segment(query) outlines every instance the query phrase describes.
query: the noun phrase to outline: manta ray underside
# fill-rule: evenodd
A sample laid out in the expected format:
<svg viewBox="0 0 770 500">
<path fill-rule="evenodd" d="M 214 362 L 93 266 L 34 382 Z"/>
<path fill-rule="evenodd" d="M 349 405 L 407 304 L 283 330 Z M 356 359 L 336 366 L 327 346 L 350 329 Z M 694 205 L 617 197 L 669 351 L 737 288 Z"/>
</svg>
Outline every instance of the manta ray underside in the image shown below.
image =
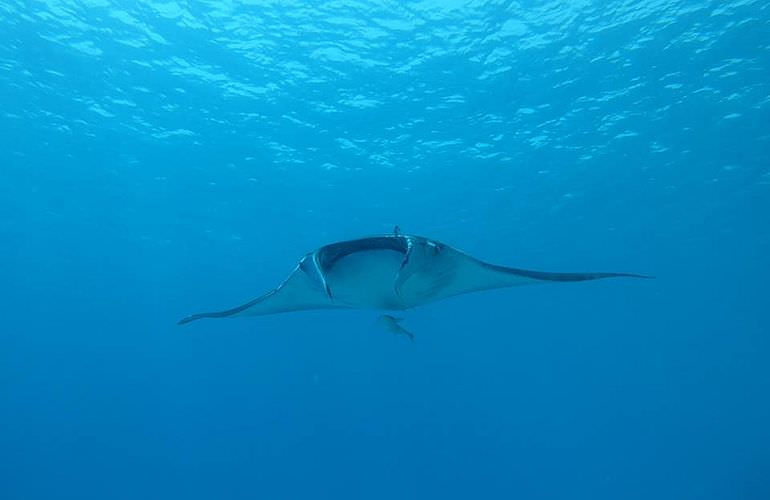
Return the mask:
<svg viewBox="0 0 770 500">
<path fill-rule="evenodd" d="M 424 237 L 402 234 L 396 229 L 393 234 L 333 243 L 322 247 L 302 258 L 290 275 L 275 289 L 242 305 L 223 311 L 199 313 L 183 318 L 178 324 L 184 324 L 199 319 L 263 315 L 312 309 L 335 308 L 390 310 L 408 309 L 452 296 L 483 290 L 549 282 L 574 282 L 616 277 L 649 278 L 640 274 L 599 272 L 589 273 L 557 273 L 536 271 L 488 264 L 447 245 Z"/>
</svg>

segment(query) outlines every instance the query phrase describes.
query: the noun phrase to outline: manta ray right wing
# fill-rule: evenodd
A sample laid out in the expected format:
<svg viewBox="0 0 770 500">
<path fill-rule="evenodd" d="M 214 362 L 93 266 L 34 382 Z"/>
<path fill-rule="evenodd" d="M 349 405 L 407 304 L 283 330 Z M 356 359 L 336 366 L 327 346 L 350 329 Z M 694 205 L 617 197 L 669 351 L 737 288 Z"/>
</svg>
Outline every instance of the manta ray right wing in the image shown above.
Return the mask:
<svg viewBox="0 0 770 500">
<path fill-rule="evenodd" d="M 608 278 L 624 277 L 652 279 L 652 276 L 630 273 L 598 272 L 548 272 L 529 270 L 495 265 L 486 263 L 481 264 L 494 272 L 513 277 L 517 277 L 523 280 L 542 281 L 573 282 L 594 280 Z"/>
<path fill-rule="evenodd" d="M 409 260 L 399 274 L 396 284 L 398 295 L 411 303 L 419 304 L 448 297 L 477 291 L 537 284 L 549 282 L 576 282 L 618 277 L 649 278 L 648 276 L 626 273 L 596 272 L 574 272 L 566 273 L 537 271 L 489 264 L 450 247 L 438 245 L 433 247 L 424 245 L 423 252 L 417 251 L 419 247 L 410 252 Z"/>
<path fill-rule="evenodd" d="M 606 272 L 548 272 L 501 266 L 487 263 L 465 255 L 453 255 L 457 262 L 455 277 L 452 284 L 446 292 L 451 295 L 472 291 L 528 285 L 550 282 L 575 282 L 624 277 L 648 279 L 652 277 L 638 274 Z"/>
</svg>

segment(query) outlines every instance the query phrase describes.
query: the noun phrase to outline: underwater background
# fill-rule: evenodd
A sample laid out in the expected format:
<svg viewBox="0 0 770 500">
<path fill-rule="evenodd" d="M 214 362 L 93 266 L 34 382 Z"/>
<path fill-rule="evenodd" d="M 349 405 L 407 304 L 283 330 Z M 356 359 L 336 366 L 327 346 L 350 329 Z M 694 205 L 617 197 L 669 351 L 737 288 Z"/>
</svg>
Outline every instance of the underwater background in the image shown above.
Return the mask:
<svg viewBox="0 0 770 500">
<path fill-rule="evenodd" d="M 0 499 L 320 498 L 768 499 L 770 488 L 770 4 L 763 1 L 583 0 L 517 1 L 206 1 L 0 0 Z M 434 238 L 496 264 L 551 271 L 615 271 L 654 274 L 657 280 L 619 280 L 515 288 L 461 296 L 405 312 L 403 325 L 416 335 L 414 344 L 377 326 L 375 311 L 321 311 L 175 325 L 186 314 L 235 306 L 276 286 L 306 252 L 334 241 L 390 232 L 397 223 L 403 231 Z"/>
</svg>

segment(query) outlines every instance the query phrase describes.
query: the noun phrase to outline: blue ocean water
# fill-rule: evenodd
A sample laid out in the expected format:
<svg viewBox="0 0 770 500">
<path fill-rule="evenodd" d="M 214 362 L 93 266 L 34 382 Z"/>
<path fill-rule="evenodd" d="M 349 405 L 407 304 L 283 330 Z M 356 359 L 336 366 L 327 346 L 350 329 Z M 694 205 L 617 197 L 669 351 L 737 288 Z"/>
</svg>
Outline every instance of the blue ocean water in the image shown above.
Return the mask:
<svg viewBox="0 0 770 500">
<path fill-rule="evenodd" d="M 770 499 L 770 3 L 756 0 L 336 1 L 204 1 L 0 0 L 0 499 L 323 498 Z M 415 343 L 377 328 L 375 311 L 322 311 L 175 325 L 185 314 L 237 305 L 277 285 L 305 253 L 327 243 L 390 231 L 397 223 L 403 231 L 430 236 L 496 264 L 555 271 L 621 271 L 654 274 L 656 281 L 614 280 L 517 288 L 460 296 L 403 313 Z"/>
</svg>

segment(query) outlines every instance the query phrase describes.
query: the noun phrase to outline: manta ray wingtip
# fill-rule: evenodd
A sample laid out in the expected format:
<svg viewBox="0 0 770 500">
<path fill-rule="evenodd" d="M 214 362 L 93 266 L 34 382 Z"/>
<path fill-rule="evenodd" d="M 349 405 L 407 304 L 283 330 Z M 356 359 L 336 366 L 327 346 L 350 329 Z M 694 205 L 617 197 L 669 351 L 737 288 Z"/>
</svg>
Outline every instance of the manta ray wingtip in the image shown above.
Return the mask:
<svg viewBox="0 0 770 500">
<path fill-rule="evenodd" d="M 656 279 L 656 276 L 640 274 L 624 274 L 624 276 L 629 277 L 643 279 Z"/>
<path fill-rule="evenodd" d="M 183 318 L 178 321 L 176 325 L 184 325 L 191 322 L 202 318 L 206 316 L 205 315 L 199 314 L 195 314 Z"/>
</svg>

